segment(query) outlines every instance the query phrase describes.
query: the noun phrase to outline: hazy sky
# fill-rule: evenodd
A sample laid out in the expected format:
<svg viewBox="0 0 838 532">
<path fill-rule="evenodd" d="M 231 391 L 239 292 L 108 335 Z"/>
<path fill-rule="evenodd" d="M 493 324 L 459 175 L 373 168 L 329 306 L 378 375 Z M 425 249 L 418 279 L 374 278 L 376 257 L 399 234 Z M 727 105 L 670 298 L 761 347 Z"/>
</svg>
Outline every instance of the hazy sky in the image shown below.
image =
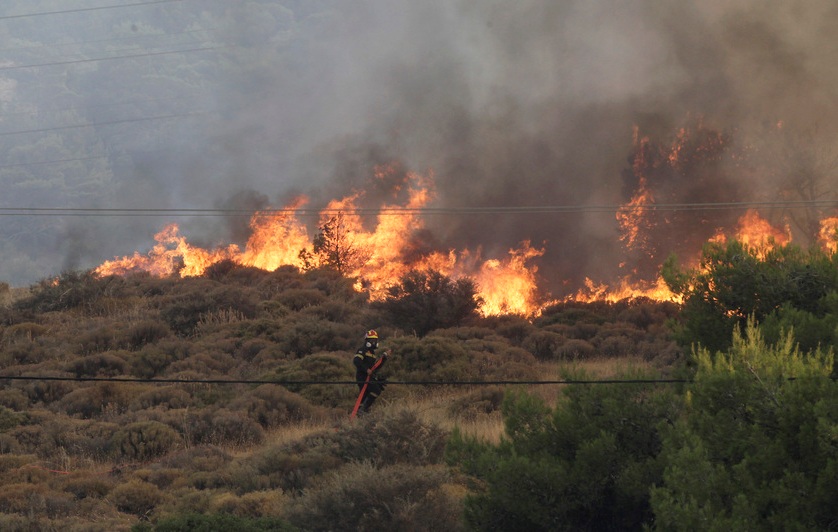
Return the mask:
<svg viewBox="0 0 838 532">
<path fill-rule="evenodd" d="M 0 136 L 7 161 L 25 147 L 30 161 L 102 156 L 101 167 L 85 161 L 81 180 L 102 182 L 48 206 L 190 208 L 279 206 L 296 192 L 323 202 L 364 184 L 374 164 L 396 160 L 411 171 L 435 175 L 439 207 L 575 205 L 616 205 L 627 200 L 621 175 L 629 166 L 635 131 L 667 143 L 696 116 L 708 127 L 729 132 L 741 146 L 760 143 L 778 124 L 827 155 L 835 144 L 838 79 L 838 4 L 829 0 L 659 2 L 582 0 L 463 1 L 459 0 L 255 1 L 187 0 L 73 13 L 75 9 L 138 3 L 126 0 L 7 1 L 0 9 L 0 55 L 0 133 L 201 112 L 201 117 L 128 121 L 96 128 L 88 137 L 73 129 L 54 129 L 38 134 Z M 526 238 L 546 247 L 541 272 L 553 282 L 612 276 L 620 259 L 617 226 L 612 212 L 436 218 L 427 221 L 440 247 L 481 247 L 487 256 L 500 256 Z M 63 218 L 46 222 L 36 217 L 14 218 L 3 235 L 0 280 L 22 285 L 69 268 L 84 268 L 152 246 L 152 235 L 169 220 L 162 218 Z M 0 185 L 15 194 L 0 193 L 0 207 L 39 206 L 47 196 L 32 182 L 41 170 L 29 165 L 23 173 L 0 167 Z M 243 220 L 180 217 L 185 235 L 206 246 L 241 238 L 247 228 Z M 776 177 L 743 171 L 741 179 L 760 180 L 745 187 L 769 195 Z M 128 60 L 132 68 L 119 69 L 122 60 L 84 62 L 98 49 L 113 55 L 154 54 Z M 70 24 L 93 24 L 78 34 L 56 34 Z M 17 68 L 25 62 L 66 64 L 37 68 Z M 60 118 L 49 122 L 47 109 L 60 109 Z M 67 43 L 87 42 L 82 50 Z"/>
</svg>

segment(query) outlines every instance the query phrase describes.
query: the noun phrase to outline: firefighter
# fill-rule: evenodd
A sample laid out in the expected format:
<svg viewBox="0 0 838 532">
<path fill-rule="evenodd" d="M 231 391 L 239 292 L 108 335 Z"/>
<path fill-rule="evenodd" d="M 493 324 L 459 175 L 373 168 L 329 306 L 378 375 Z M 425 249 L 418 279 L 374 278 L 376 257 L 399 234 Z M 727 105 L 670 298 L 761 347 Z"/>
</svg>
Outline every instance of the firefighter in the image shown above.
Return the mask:
<svg viewBox="0 0 838 532">
<path fill-rule="evenodd" d="M 367 413 L 372 405 L 384 389 L 385 385 L 385 380 L 377 375 L 377 372 L 390 355 L 386 352 L 382 353 L 380 362 L 376 351 L 378 347 L 378 333 L 374 330 L 369 330 L 365 335 L 363 346 L 358 349 L 353 359 L 353 363 L 356 369 L 356 378 L 359 388 L 363 393 L 360 404 L 359 413 Z M 377 367 L 373 369 L 377 362 Z"/>
</svg>

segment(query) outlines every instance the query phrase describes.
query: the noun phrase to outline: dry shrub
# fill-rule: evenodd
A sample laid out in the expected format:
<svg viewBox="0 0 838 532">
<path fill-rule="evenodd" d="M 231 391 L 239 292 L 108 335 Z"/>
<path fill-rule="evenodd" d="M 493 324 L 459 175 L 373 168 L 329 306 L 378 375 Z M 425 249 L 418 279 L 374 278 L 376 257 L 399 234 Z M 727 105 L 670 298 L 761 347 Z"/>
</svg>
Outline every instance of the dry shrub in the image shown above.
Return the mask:
<svg viewBox="0 0 838 532">
<path fill-rule="evenodd" d="M 210 512 L 229 514 L 240 517 L 279 517 L 285 501 L 285 496 L 279 490 L 265 490 L 246 493 L 240 496 L 228 492 L 220 495 L 211 501 Z"/>
<path fill-rule="evenodd" d="M 77 415 L 88 419 L 106 412 L 111 413 L 124 412 L 138 391 L 144 387 L 125 383 L 101 382 L 93 385 L 78 388 L 67 394 L 57 403 L 58 408 L 70 415 Z"/>
<path fill-rule="evenodd" d="M 216 471 L 220 469 L 232 460 L 232 456 L 226 451 L 218 446 L 210 445 L 200 445 L 177 451 L 170 454 L 160 460 L 159 464 L 163 467 L 195 471 Z"/>
<path fill-rule="evenodd" d="M 286 290 L 276 295 L 273 299 L 281 303 L 292 311 L 297 312 L 307 307 L 320 304 L 326 301 L 327 297 L 323 292 L 315 289 L 301 288 Z"/>
<path fill-rule="evenodd" d="M 186 514 L 204 514 L 209 511 L 210 505 L 215 494 L 213 491 L 191 487 L 179 487 L 165 492 L 166 497 L 157 506 L 154 512 L 155 516 L 159 518 L 158 522 L 178 516 Z M 165 530 L 162 528 L 156 528 L 156 530 Z"/>
<path fill-rule="evenodd" d="M 23 412 L 17 412 L 3 406 L 0 406 L 0 432 L 4 432 L 23 423 L 27 420 L 27 415 Z"/>
<path fill-rule="evenodd" d="M 40 341 L 17 340 L 6 346 L 0 353 L 0 367 L 4 367 L 19 364 L 37 364 L 48 359 L 48 355 L 46 350 Z"/>
<path fill-rule="evenodd" d="M 21 455 L 15 454 L 0 454 L 0 473 L 4 473 L 4 477 L 7 477 L 7 473 L 11 470 L 19 468 L 32 463 L 37 462 L 38 458 L 36 455 L 30 454 L 25 454 Z M 6 481 L 9 479 L 5 478 L 2 480 Z"/>
<path fill-rule="evenodd" d="M 564 336 L 556 332 L 541 330 L 537 330 L 528 335 L 522 342 L 521 347 L 534 355 L 537 359 L 546 361 L 555 360 L 560 346 L 565 340 Z"/>
<path fill-rule="evenodd" d="M 116 506 L 119 510 L 139 516 L 144 516 L 150 513 L 164 498 L 163 492 L 153 484 L 136 479 L 134 479 L 119 485 L 111 491 L 109 498 Z"/>
<path fill-rule="evenodd" d="M 77 377 L 113 377 L 127 374 L 128 364 L 123 358 L 111 353 L 100 353 L 75 359 L 67 365 L 66 370 L 72 373 Z"/>
<path fill-rule="evenodd" d="M 0 390 L 0 405 L 17 411 L 21 411 L 25 409 L 29 406 L 29 399 L 23 391 L 23 390 L 17 387 L 7 387 Z"/>
<path fill-rule="evenodd" d="M 570 339 L 560 346 L 557 353 L 559 360 L 575 360 L 591 358 L 596 354 L 596 350 L 590 342 L 580 339 Z"/>
<path fill-rule="evenodd" d="M 27 342 L 31 342 L 48 332 L 48 328 L 40 324 L 29 322 L 25 322 L 12 325 L 3 329 L 2 341 L 7 346 L 20 341 Z"/>
<path fill-rule="evenodd" d="M 468 420 L 474 420 L 480 416 L 489 414 L 500 411 L 504 396 L 504 391 L 502 387 L 492 386 L 490 387 L 482 387 L 458 397 L 453 400 L 448 407 L 448 412 L 453 416 Z"/>
<path fill-rule="evenodd" d="M 10 434 L 0 433 L 0 456 L 20 452 L 22 448 L 16 438 Z"/>
<path fill-rule="evenodd" d="M 112 327 L 100 327 L 94 330 L 86 332 L 75 338 L 76 352 L 82 355 L 86 355 L 103 352 L 118 347 L 118 334 Z"/>
<path fill-rule="evenodd" d="M 621 336 L 611 336 L 601 339 L 597 343 L 597 348 L 602 355 L 610 358 L 614 358 L 630 356 L 636 352 L 636 342 L 632 341 L 630 338 Z"/>
<path fill-rule="evenodd" d="M 130 406 L 130 410 L 138 411 L 161 406 L 167 409 L 178 409 L 185 408 L 192 405 L 192 400 L 191 395 L 178 386 L 169 386 L 155 385 L 155 387 L 136 395 Z"/>
<path fill-rule="evenodd" d="M 208 483 L 206 487 L 226 487 L 240 494 L 271 489 L 278 489 L 285 493 L 300 494 L 317 478 L 325 472 L 336 469 L 346 462 L 337 454 L 334 443 L 329 437 L 313 436 L 295 444 L 267 448 L 260 451 L 251 458 L 234 463 L 214 476 L 208 475 L 200 479 Z"/>
<path fill-rule="evenodd" d="M 187 440 L 187 444 L 247 446 L 261 443 L 264 438 L 264 431 L 258 423 L 236 411 L 232 411 L 225 408 L 214 409 L 208 408 L 200 412 L 188 414 L 183 422 L 182 431 Z"/>
<path fill-rule="evenodd" d="M 155 458 L 167 453 L 178 445 L 181 440 L 180 435 L 173 429 L 167 425 L 154 421 L 141 421 L 130 424 L 116 432 L 110 440 L 110 447 L 117 456 L 122 459 L 143 461 Z"/>
<path fill-rule="evenodd" d="M 181 336 L 189 336 L 193 334 L 196 327 L 204 317 L 218 311 L 231 311 L 247 319 L 252 319 L 257 315 L 260 308 L 260 296 L 254 289 L 239 286 L 225 285 L 202 278 L 186 278 L 181 280 L 174 287 L 170 295 L 165 297 L 160 304 L 160 317 L 175 333 Z"/>
<path fill-rule="evenodd" d="M 358 331 L 356 327 L 343 323 L 337 323 L 302 314 L 298 314 L 292 319 L 287 320 L 286 327 L 279 331 L 274 339 L 280 348 L 294 358 L 301 358 L 315 353 L 346 350 L 357 341 Z"/>
<path fill-rule="evenodd" d="M 124 333 L 122 342 L 127 345 L 129 349 L 135 350 L 164 338 L 170 336 L 171 331 L 165 323 L 153 320 L 145 320 L 133 325 Z"/>
<path fill-rule="evenodd" d="M 231 402 L 229 406 L 232 411 L 246 411 L 249 418 L 257 422 L 264 428 L 271 428 L 313 418 L 326 418 L 326 411 L 313 405 L 299 395 L 277 385 L 265 384 Z"/>
<path fill-rule="evenodd" d="M 446 442 L 447 433 L 438 427 L 424 422 L 413 411 L 404 409 L 392 412 L 384 411 L 377 415 L 360 418 L 358 422 L 342 427 L 334 436 L 338 449 L 339 456 L 352 461 L 369 461 L 378 467 L 396 464 L 427 465 L 441 462 Z"/>
<path fill-rule="evenodd" d="M 281 381 L 351 381 L 355 379 L 352 361 L 353 353 L 322 353 L 309 356 L 287 364 L 276 372 L 276 378 Z M 345 405 L 356 397 L 358 390 L 354 385 L 341 386 L 317 384 L 285 384 L 287 389 L 300 394 L 304 398 L 312 404 L 335 408 Z"/>
<path fill-rule="evenodd" d="M 74 383 L 66 381 L 50 380 L 35 380 L 28 381 L 21 385 L 22 390 L 28 396 L 30 403 L 42 403 L 47 405 L 60 400 L 73 390 L 78 386 Z M 22 374 L 26 376 L 60 377 L 65 378 L 71 376 L 63 371 L 45 370 L 40 371 L 29 371 Z"/>
<path fill-rule="evenodd" d="M 356 463 L 348 465 L 335 473 L 319 487 L 308 491 L 289 505 L 285 516 L 292 524 L 304 530 L 333 530 L 337 529 L 361 531 L 397 530 L 405 532 L 435 530 L 457 531 L 463 529 L 460 518 L 462 491 L 451 486 L 449 474 L 443 466 L 419 467 L 400 464 L 379 469 L 368 463 Z"/>
<path fill-rule="evenodd" d="M 116 486 L 117 482 L 112 476 L 93 472 L 77 472 L 70 475 L 65 475 L 57 480 L 57 484 L 63 491 L 72 495 L 76 500 L 89 499 L 101 499 L 107 496 L 112 489 Z"/>
</svg>

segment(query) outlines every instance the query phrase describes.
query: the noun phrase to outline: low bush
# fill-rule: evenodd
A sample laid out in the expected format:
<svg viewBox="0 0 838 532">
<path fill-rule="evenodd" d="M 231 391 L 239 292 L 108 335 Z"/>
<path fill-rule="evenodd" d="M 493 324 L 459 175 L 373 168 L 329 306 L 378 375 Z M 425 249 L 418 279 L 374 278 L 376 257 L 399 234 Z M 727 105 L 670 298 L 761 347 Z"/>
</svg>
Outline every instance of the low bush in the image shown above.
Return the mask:
<svg viewBox="0 0 838 532">
<path fill-rule="evenodd" d="M 74 359 L 67 365 L 66 370 L 72 373 L 77 377 L 112 377 L 124 375 L 128 372 L 129 364 L 122 358 L 112 353 L 100 353 Z"/>
<path fill-rule="evenodd" d="M 292 532 L 296 529 L 282 519 L 270 517 L 241 517 L 224 513 L 220 514 L 192 514 L 161 519 L 152 525 L 151 523 L 139 523 L 132 528 L 132 532 L 209 532 L 224 531 L 249 532 Z"/>
<path fill-rule="evenodd" d="M 593 357 L 596 353 L 596 348 L 588 341 L 580 339 L 569 339 L 558 348 L 557 355 L 560 360 L 584 360 Z"/>
<path fill-rule="evenodd" d="M 142 421 L 132 423 L 117 431 L 110 440 L 110 447 L 118 458 L 125 460 L 131 460 L 144 461 L 164 455 L 177 446 L 181 440 L 179 434 L 169 426 L 155 421 Z"/>
<path fill-rule="evenodd" d="M 453 532 L 463 529 L 460 518 L 460 505 L 464 492 L 453 488 L 450 476 L 444 467 L 419 467 L 401 464 L 378 469 L 369 463 L 351 464 L 332 474 L 328 480 L 317 488 L 308 491 L 290 504 L 286 516 L 292 524 L 304 530 L 329 530 L 338 529 L 363 531 L 384 530 L 414 531 L 427 530 L 444 530 Z"/>
<path fill-rule="evenodd" d="M 322 419 L 326 417 L 326 410 L 317 407 L 299 395 L 277 385 L 265 384 L 236 399 L 229 404 L 229 408 L 235 412 L 239 411 L 246 412 L 247 417 L 265 428 L 272 428 L 287 424 L 304 420 Z"/>
<path fill-rule="evenodd" d="M 170 335 L 171 331 L 165 323 L 159 321 L 149 320 L 145 320 L 131 326 L 128 330 L 123 333 L 122 342 L 130 349 L 135 350 L 139 349 L 147 344 L 151 344 Z"/>
<path fill-rule="evenodd" d="M 153 484 L 136 479 L 132 479 L 115 487 L 110 493 L 109 498 L 118 509 L 125 512 L 142 517 L 148 515 L 164 498 L 163 492 Z"/>
</svg>

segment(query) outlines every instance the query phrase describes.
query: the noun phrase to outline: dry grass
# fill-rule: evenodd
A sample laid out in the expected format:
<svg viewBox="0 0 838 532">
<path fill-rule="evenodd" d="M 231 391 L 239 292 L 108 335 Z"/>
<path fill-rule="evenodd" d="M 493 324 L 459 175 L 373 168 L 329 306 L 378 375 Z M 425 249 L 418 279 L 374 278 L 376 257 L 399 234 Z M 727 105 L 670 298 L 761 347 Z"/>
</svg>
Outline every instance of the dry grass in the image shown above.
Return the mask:
<svg viewBox="0 0 838 532">
<path fill-rule="evenodd" d="M 26 297 L 30 294 L 30 289 L 27 287 L 20 287 L 16 288 L 10 287 L 5 283 L 0 282 L 0 306 L 7 307 L 13 304 L 13 303 Z"/>
</svg>

